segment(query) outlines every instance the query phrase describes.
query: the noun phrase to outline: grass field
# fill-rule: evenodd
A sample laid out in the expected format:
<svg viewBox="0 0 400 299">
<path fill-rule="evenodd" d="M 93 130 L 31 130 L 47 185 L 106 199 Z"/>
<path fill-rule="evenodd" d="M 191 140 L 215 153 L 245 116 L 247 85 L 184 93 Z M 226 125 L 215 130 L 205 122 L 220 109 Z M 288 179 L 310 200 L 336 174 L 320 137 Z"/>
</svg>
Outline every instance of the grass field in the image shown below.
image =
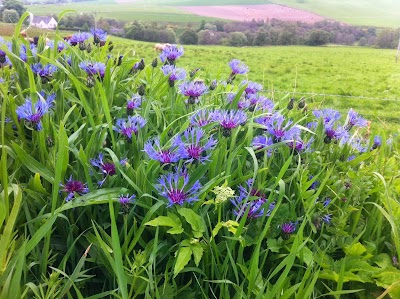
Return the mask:
<svg viewBox="0 0 400 299">
<path fill-rule="evenodd" d="M 227 62 L 231 59 L 236 58 L 244 61 L 250 67 L 249 80 L 261 82 L 267 90 L 276 90 L 275 96 L 282 97 L 288 95 L 293 96 L 293 92 L 338 95 L 336 96 L 327 96 L 304 94 L 308 101 L 314 102 L 314 106 L 322 103 L 326 106 L 332 106 L 343 110 L 352 107 L 369 117 L 380 119 L 394 123 L 400 123 L 399 116 L 392 112 L 397 111 L 400 100 L 400 91 L 397 86 L 400 79 L 400 64 L 394 63 L 395 51 L 377 49 L 346 47 L 262 47 L 235 48 L 214 46 L 185 46 L 185 54 L 182 58 L 181 64 L 193 69 L 199 67 L 203 70 L 201 76 L 205 78 L 218 76 L 219 73 L 224 73 L 228 70 Z M 138 58 L 143 56 L 149 64 L 156 55 L 153 49 L 153 44 L 118 39 L 119 49 L 131 56 L 134 51 Z M 296 99 L 303 94 L 295 94 Z M 367 97 L 362 99 L 357 97 Z"/>
</svg>

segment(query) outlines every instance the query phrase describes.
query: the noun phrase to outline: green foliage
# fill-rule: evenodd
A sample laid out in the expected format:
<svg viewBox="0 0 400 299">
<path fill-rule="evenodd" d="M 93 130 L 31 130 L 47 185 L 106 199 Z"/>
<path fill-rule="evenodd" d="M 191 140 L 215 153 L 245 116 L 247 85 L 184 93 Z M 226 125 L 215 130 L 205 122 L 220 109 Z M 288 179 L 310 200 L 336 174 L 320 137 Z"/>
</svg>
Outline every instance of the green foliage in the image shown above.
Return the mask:
<svg viewBox="0 0 400 299">
<path fill-rule="evenodd" d="M 194 30 L 190 29 L 186 29 L 182 34 L 179 39 L 180 41 L 180 43 L 188 45 L 196 45 L 198 42 L 198 38 L 197 34 Z"/>
<path fill-rule="evenodd" d="M 4 9 L 2 13 L 2 18 L 3 22 L 8 23 L 14 23 L 18 22 L 20 16 L 19 16 L 17 11 L 13 9 Z"/>
<path fill-rule="evenodd" d="M 233 32 L 228 35 L 228 44 L 229 46 L 240 47 L 245 46 L 249 43 L 245 34 L 241 32 Z"/>
</svg>

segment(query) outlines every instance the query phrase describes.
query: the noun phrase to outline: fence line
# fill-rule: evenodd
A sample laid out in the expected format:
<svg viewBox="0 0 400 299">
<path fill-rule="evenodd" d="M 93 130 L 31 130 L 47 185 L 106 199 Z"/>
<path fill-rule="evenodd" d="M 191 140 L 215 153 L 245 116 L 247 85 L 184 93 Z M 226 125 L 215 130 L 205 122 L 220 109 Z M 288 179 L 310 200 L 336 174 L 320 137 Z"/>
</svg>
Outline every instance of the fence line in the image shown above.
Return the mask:
<svg viewBox="0 0 400 299">
<path fill-rule="evenodd" d="M 326 94 L 307 92 L 296 92 L 292 91 L 274 90 L 263 90 L 264 92 L 275 93 L 298 94 L 301 95 L 320 96 L 327 97 L 337 97 L 344 98 L 359 99 L 378 100 L 387 101 L 391 101 L 400 102 L 400 99 L 392 98 L 377 98 L 362 96 L 350 96 L 342 95 L 330 94 Z"/>
</svg>

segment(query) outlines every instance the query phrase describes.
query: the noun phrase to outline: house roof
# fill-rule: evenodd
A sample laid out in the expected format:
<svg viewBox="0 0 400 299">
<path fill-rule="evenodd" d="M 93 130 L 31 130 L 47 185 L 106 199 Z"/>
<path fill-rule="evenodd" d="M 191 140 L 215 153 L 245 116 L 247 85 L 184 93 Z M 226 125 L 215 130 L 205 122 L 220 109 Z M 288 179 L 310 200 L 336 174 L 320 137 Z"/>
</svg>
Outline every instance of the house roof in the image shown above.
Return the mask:
<svg viewBox="0 0 400 299">
<path fill-rule="evenodd" d="M 42 21 L 47 24 L 50 22 L 53 17 L 51 16 L 34 16 L 32 22 L 35 23 L 40 23 Z"/>
</svg>

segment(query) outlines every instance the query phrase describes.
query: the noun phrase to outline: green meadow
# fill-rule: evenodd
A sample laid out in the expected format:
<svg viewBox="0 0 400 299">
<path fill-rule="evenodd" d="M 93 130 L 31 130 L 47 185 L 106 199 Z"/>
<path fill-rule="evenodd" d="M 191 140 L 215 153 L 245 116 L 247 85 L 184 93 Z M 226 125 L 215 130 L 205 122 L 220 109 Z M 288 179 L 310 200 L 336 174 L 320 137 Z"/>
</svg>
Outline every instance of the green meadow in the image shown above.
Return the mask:
<svg viewBox="0 0 400 299">
<path fill-rule="evenodd" d="M 327 105 L 335 107 L 340 110 L 354 108 L 364 115 L 377 120 L 381 124 L 389 123 L 389 127 L 400 122 L 398 114 L 392 111 L 397 111 L 400 100 L 400 91 L 397 86 L 400 79 L 400 64 L 395 62 L 395 50 L 390 50 L 350 47 L 299 47 L 295 46 L 285 47 L 250 47 L 238 48 L 215 46 L 185 46 L 185 54 L 181 60 L 182 64 L 190 69 L 201 68 L 200 76 L 204 78 L 212 78 L 226 72 L 228 68 L 226 61 L 235 58 L 242 60 L 251 68 L 247 79 L 262 83 L 265 89 L 270 90 L 269 95 L 276 97 L 292 97 L 299 98 L 304 96 L 312 106 Z M 117 39 L 118 50 L 130 56 L 134 55 L 138 58 L 144 58 L 146 63 L 150 63 L 158 54 L 153 50 L 155 44 Z"/>
</svg>

